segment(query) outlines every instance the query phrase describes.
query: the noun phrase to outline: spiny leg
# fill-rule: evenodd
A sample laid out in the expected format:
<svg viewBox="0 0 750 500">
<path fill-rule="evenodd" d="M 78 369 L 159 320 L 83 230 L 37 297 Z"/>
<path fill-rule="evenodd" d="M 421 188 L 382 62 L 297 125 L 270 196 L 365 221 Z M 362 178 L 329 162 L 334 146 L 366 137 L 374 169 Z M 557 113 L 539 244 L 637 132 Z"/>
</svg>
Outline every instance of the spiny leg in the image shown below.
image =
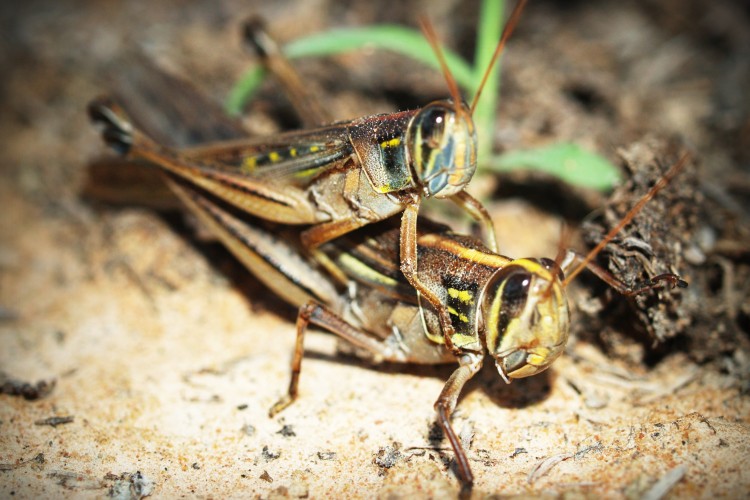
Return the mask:
<svg viewBox="0 0 750 500">
<path fill-rule="evenodd" d="M 482 354 L 466 353 L 460 359 L 460 365 L 453 373 L 444 386 L 434 406 L 438 416 L 438 421 L 454 451 L 459 477 L 464 484 L 470 485 L 473 481 L 473 477 L 466 453 L 463 448 L 459 439 L 451 425 L 451 417 L 462 389 L 466 383 L 470 379 L 478 372 L 482 365 Z"/>
<path fill-rule="evenodd" d="M 303 246 L 309 250 L 313 250 L 323 244 L 353 231 L 368 224 L 373 221 L 355 216 L 349 219 L 339 220 L 317 224 L 302 232 L 301 239 Z"/>
<path fill-rule="evenodd" d="M 333 122 L 326 109 L 304 84 L 301 78 L 284 54 L 278 44 L 266 31 L 265 23 L 260 18 L 252 18 L 244 23 L 243 32 L 245 42 L 260 58 L 264 66 L 279 82 L 298 115 L 307 127 Z"/>
<path fill-rule="evenodd" d="M 297 319 L 297 334 L 291 368 L 291 377 L 287 394 L 283 397 L 270 409 L 269 414 L 271 418 L 293 403 L 298 395 L 298 387 L 302 361 L 304 353 L 304 335 L 309 325 L 315 325 L 336 335 L 386 361 L 402 362 L 406 361 L 401 353 L 392 349 L 383 342 L 375 339 L 350 324 L 328 308 L 316 302 L 310 302 L 300 307 Z"/>
<path fill-rule="evenodd" d="M 481 202 L 465 191 L 461 191 L 449 198 L 465 211 L 476 221 L 480 223 L 483 236 L 483 240 L 491 251 L 497 253 L 498 251 L 498 246 L 495 232 L 494 225 L 488 212 Z"/>
</svg>

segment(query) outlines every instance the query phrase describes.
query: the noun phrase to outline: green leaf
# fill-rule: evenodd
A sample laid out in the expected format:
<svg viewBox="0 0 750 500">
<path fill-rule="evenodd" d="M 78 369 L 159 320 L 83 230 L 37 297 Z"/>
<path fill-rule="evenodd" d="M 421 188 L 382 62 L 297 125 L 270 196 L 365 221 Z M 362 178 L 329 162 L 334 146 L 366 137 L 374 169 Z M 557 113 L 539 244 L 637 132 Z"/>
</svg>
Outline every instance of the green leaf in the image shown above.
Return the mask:
<svg viewBox="0 0 750 500">
<path fill-rule="evenodd" d="M 266 77 L 267 72 L 262 66 L 254 66 L 244 73 L 244 74 L 235 84 L 232 88 L 226 101 L 224 106 L 227 113 L 232 116 L 240 116 L 245 105 Z"/>
<path fill-rule="evenodd" d="M 487 169 L 497 172 L 504 172 L 522 169 L 537 170 L 557 177 L 570 184 L 604 191 L 612 188 L 620 181 L 619 170 L 607 160 L 600 155 L 586 151 L 576 144 L 566 143 L 560 143 L 533 150 L 512 151 L 494 157 L 485 165 Z"/>
</svg>

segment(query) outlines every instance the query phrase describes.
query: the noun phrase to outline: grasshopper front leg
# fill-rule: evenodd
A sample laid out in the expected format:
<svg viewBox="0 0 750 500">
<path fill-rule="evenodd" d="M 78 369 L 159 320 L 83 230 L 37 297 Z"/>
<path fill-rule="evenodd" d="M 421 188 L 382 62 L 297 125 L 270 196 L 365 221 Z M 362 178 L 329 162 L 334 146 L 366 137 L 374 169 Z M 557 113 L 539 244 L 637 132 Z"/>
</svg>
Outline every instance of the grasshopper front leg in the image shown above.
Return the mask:
<svg viewBox="0 0 750 500">
<path fill-rule="evenodd" d="M 481 202 L 465 191 L 461 191 L 450 198 L 454 203 L 462 209 L 480 224 L 483 238 L 482 239 L 489 249 L 496 254 L 499 251 L 493 222 L 488 212 Z"/>
<path fill-rule="evenodd" d="M 455 355 L 460 353 L 453 344 L 452 337 L 455 332 L 448 309 L 442 303 L 438 295 L 419 279 L 418 268 L 417 233 L 417 223 L 420 204 L 419 198 L 415 198 L 414 202 L 408 205 L 403 213 L 400 231 L 400 256 L 401 262 L 400 267 L 403 274 L 409 282 L 434 308 L 438 315 L 446 345 Z"/>
<path fill-rule="evenodd" d="M 415 196 L 406 207 L 402 216 L 400 232 L 400 249 L 401 271 L 409 282 L 419 293 L 426 300 L 433 306 L 438 315 L 446 345 L 455 355 L 460 355 L 460 349 L 454 345 L 452 338 L 455 333 L 455 329 L 451 320 L 449 310 L 438 295 L 439 291 L 430 288 L 420 276 L 418 264 L 417 235 L 417 226 L 420 198 Z M 487 211 L 480 202 L 464 191 L 462 191 L 450 198 L 474 218 L 481 223 L 486 243 L 494 253 L 498 250 L 492 221 Z"/>
<path fill-rule="evenodd" d="M 442 390 L 434 406 L 438 416 L 438 421 L 454 451 L 459 477 L 464 484 L 469 485 L 473 484 L 473 477 L 466 453 L 458 437 L 452 427 L 450 420 L 463 386 L 481 369 L 483 354 L 467 353 L 460 357 L 459 361 L 460 365 L 453 373 Z"/>
</svg>

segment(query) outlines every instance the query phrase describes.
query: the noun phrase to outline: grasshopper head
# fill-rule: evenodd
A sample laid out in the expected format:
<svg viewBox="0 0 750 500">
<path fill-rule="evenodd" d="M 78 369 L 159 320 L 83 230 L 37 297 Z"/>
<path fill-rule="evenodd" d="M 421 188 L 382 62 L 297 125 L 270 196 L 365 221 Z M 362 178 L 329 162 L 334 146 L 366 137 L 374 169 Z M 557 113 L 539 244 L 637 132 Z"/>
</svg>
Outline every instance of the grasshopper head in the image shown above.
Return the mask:
<svg viewBox="0 0 750 500">
<path fill-rule="evenodd" d="M 457 105 L 450 101 L 436 101 L 424 107 L 412 118 L 407 131 L 407 139 L 409 159 L 413 180 L 422 190 L 426 197 L 449 197 L 461 191 L 471 179 L 476 169 L 476 134 L 470 111 L 464 102 Z"/>
<path fill-rule="evenodd" d="M 485 289 L 482 306 L 487 349 L 495 359 L 497 369 L 506 381 L 510 378 L 522 378 L 542 372 L 563 352 L 569 335 L 569 314 L 567 300 L 561 281 L 561 273 L 552 272 L 552 260 L 518 259 L 512 261 L 493 276 Z"/>
</svg>

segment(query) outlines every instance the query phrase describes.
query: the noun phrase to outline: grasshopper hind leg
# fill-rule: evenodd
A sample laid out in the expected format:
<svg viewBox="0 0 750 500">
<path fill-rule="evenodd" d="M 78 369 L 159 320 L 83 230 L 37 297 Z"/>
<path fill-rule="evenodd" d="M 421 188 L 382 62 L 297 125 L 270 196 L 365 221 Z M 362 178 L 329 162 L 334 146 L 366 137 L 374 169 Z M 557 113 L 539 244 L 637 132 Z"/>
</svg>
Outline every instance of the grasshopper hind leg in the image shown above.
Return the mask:
<svg viewBox="0 0 750 500">
<path fill-rule="evenodd" d="M 259 57 L 263 65 L 276 79 L 280 84 L 299 117 L 306 126 L 314 126 L 334 121 L 327 110 L 305 84 L 304 81 L 283 53 L 279 45 L 266 30 L 265 23 L 259 17 L 254 17 L 245 21 L 243 28 L 243 36 L 245 44 Z"/>
<path fill-rule="evenodd" d="M 310 325 L 314 325 L 338 336 L 356 346 L 365 349 L 378 358 L 383 360 L 401 362 L 405 361 L 402 354 L 396 351 L 385 342 L 377 340 L 361 330 L 353 326 L 327 307 L 314 301 L 312 301 L 300 307 L 296 323 L 297 333 L 291 367 L 291 373 L 289 387 L 286 395 L 273 405 L 269 412 L 269 416 L 274 416 L 289 406 L 297 399 L 299 380 L 304 352 L 304 337 L 307 329 Z"/>
</svg>

